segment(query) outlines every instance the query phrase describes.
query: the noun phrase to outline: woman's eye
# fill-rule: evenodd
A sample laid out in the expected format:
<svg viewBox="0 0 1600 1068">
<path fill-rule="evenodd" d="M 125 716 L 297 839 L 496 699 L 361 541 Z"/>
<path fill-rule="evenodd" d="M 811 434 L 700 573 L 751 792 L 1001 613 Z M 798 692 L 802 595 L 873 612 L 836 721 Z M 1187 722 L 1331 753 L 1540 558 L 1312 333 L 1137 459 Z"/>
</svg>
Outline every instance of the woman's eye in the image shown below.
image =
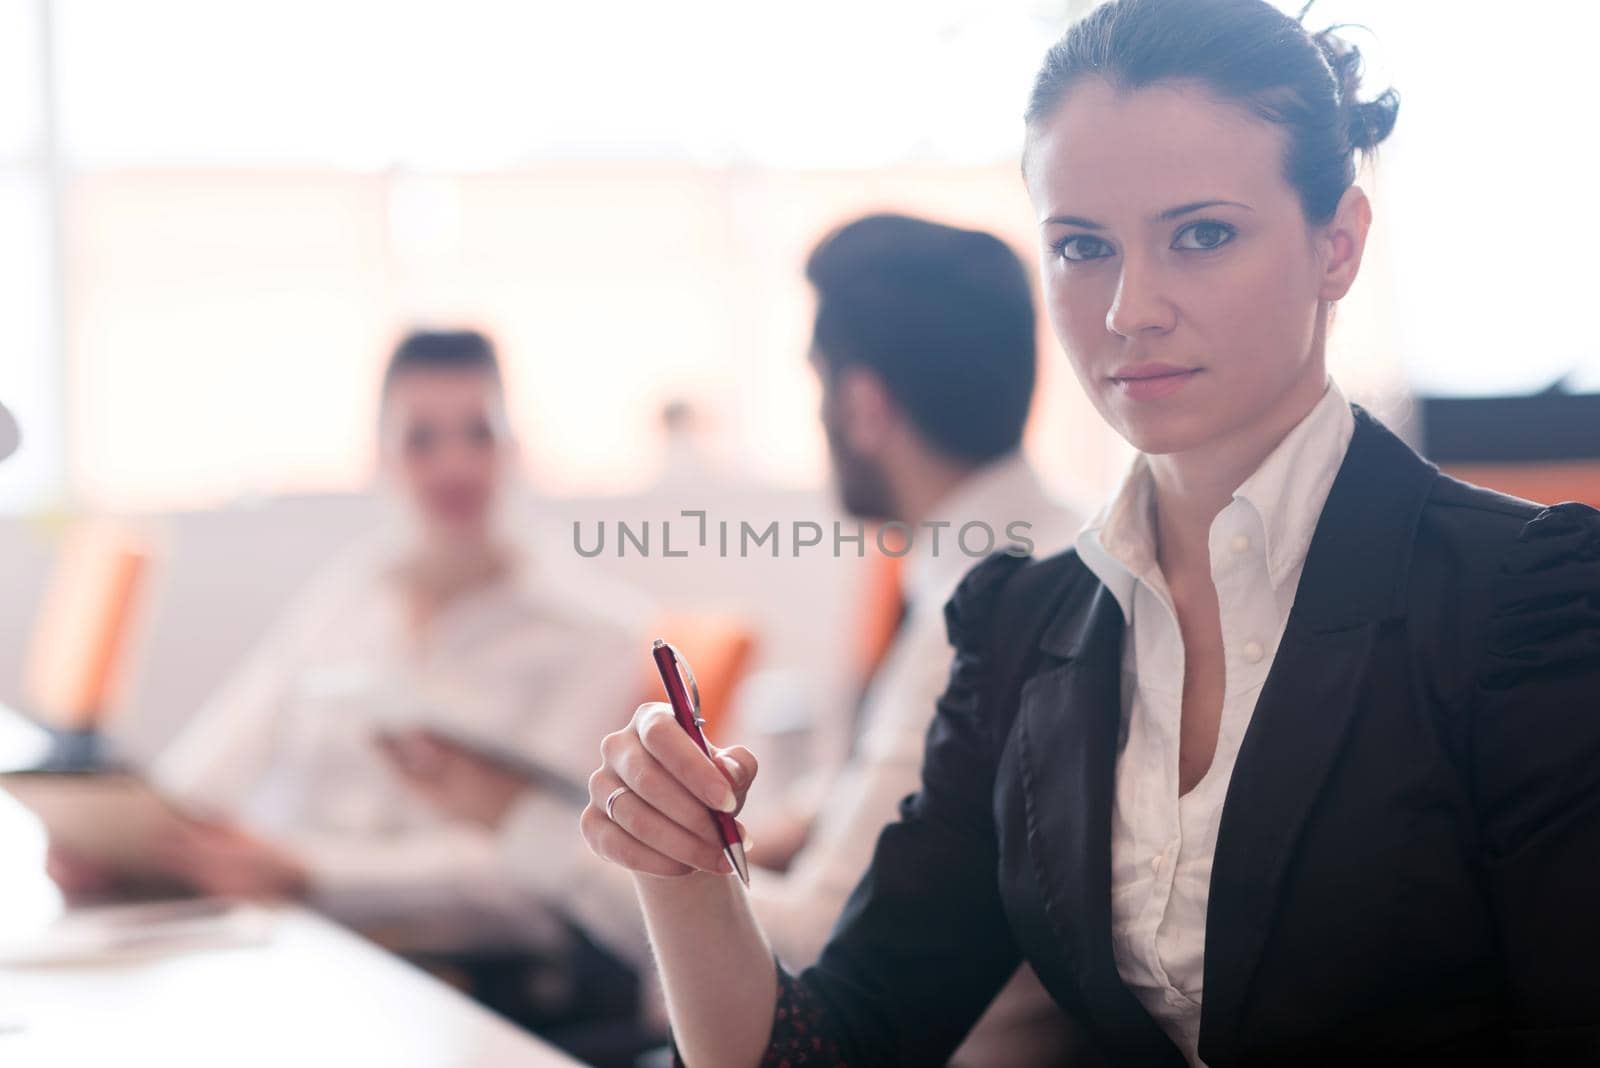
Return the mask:
<svg viewBox="0 0 1600 1068">
<path fill-rule="evenodd" d="M 1233 227 L 1219 222 L 1201 221 L 1192 224 L 1181 230 L 1173 247 L 1194 250 L 1207 250 L 1216 248 L 1231 241 L 1235 233 Z M 1195 243 L 1183 243 L 1186 236 L 1192 236 Z"/>
<path fill-rule="evenodd" d="M 1111 253 L 1105 242 L 1090 235 L 1079 235 L 1067 236 L 1056 242 L 1052 248 L 1057 257 L 1072 262 L 1081 262 L 1105 257 Z"/>
</svg>

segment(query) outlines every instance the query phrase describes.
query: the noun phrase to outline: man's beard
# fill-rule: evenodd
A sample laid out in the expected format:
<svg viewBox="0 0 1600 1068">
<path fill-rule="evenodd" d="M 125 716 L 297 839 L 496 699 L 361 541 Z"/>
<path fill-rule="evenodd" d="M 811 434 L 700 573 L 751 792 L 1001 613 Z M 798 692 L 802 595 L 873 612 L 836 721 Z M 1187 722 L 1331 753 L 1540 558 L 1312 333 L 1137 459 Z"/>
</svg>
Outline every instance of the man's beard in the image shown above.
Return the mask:
<svg viewBox="0 0 1600 1068">
<path fill-rule="evenodd" d="M 869 520 L 892 521 L 900 518 L 889 479 L 878 462 L 854 452 L 830 422 L 826 422 L 825 428 L 835 480 L 843 507 L 852 516 Z"/>
</svg>

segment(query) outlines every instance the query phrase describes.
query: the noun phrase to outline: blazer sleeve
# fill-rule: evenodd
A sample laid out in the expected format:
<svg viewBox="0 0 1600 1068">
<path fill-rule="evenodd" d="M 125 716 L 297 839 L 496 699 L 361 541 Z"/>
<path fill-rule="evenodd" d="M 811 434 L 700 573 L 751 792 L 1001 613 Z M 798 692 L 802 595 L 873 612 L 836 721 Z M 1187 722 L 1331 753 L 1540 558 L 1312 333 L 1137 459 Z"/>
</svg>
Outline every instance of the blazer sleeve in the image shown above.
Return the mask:
<svg viewBox="0 0 1600 1068">
<path fill-rule="evenodd" d="M 1489 891 L 1498 924 L 1517 1041 L 1528 1064 L 1587 1063 L 1600 1052 L 1600 816 L 1600 512 L 1577 503 L 1549 507 L 1527 523 L 1506 556 L 1496 583 L 1473 721 L 1472 764 Z"/>
<path fill-rule="evenodd" d="M 762 1065 L 799 1063 L 867 1068 L 874 1065 L 944 1064 L 1021 962 L 1003 911 L 998 890 L 998 844 L 991 807 L 999 740 L 989 719 L 997 710 L 987 708 L 994 609 L 1000 589 L 1026 559 L 998 552 L 971 569 L 945 607 L 946 628 L 955 651 L 948 681 L 926 738 L 920 789 L 899 802 L 899 818 L 881 831 L 869 868 L 852 893 L 817 963 L 794 977 L 779 966 L 779 999 L 771 1040 Z"/>
</svg>

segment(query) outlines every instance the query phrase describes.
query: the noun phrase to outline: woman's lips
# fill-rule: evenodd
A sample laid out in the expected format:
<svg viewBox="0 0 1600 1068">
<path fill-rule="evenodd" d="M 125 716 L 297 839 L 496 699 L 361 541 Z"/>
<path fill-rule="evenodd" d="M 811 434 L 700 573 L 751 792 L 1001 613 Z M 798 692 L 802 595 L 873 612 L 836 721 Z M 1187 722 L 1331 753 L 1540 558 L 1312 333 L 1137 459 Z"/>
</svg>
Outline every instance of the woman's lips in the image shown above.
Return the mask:
<svg viewBox="0 0 1600 1068">
<path fill-rule="evenodd" d="M 1134 400 L 1146 400 L 1167 396 L 1181 389 L 1202 371 L 1198 368 L 1189 368 L 1157 363 L 1148 363 L 1119 368 L 1109 377 L 1118 391 Z"/>
</svg>

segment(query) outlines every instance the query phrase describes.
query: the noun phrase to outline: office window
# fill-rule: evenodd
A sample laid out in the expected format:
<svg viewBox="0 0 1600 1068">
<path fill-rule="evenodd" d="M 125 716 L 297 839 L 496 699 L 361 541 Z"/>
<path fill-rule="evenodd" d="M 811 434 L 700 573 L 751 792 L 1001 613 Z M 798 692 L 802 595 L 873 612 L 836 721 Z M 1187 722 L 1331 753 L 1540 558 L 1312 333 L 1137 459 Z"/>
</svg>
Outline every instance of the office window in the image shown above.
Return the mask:
<svg viewBox="0 0 1600 1068">
<path fill-rule="evenodd" d="M 1394 0 L 1319 0 L 1306 20 L 1312 28 L 1351 22 L 1365 25 L 1341 31 L 1363 49 L 1369 94 L 1393 83 L 1403 97 L 1396 133 L 1380 150 L 1379 165 L 1389 284 L 1381 300 L 1409 390 L 1431 394 L 1535 393 L 1566 377 L 1573 391 L 1600 391 L 1600 349 L 1578 323 L 1600 279 L 1584 230 L 1584 206 L 1600 182 L 1600 144 L 1582 131 L 1591 120 L 1579 107 L 1592 94 L 1588 86 L 1594 40 L 1600 33 L 1600 5 L 1548 0 L 1466 0 L 1448 5 Z M 1302 0 L 1279 0 L 1285 10 L 1298 13 Z"/>
<path fill-rule="evenodd" d="M 23 448 L 0 466 L 0 510 L 27 510 L 47 505 L 57 498 L 63 473 L 60 365 L 53 340 L 54 278 L 42 265 L 51 263 L 48 202 L 41 177 L 32 171 L 0 171 L 0 294 L 0 397 L 23 427 Z"/>
<path fill-rule="evenodd" d="M 0 510 L 27 510 L 47 506 L 58 498 L 64 474 L 63 411 L 59 350 L 55 340 L 56 283 L 49 173 L 46 159 L 42 53 L 44 4 L 37 0 L 0 0 L 0 397 L 24 427 L 24 448 L 0 467 Z"/>
<path fill-rule="evenodd" d="M 703 409 L 719 449 L 749 476 L 791 483 L 820 482 L 826 468 L 808 365 L 809 294 L 799 272 L 808 245 L 847 213 L 926 204 L 947 219 L 1000 228 L 1030 256 L 1026 206 L 1015 172 L 1020 103 L 1033 64 L 1061 20 L 1050 4 L 854 5 L 835 0 L 805 11 L 729 3 L 535 6 L 482 2 L 400 6 L 356 1 L 216 4 L 187 0 L 62 0 L 61 143 L 73 170 L 67 206 L 73 487 L 84 501 L 132 509 L 209 504 L 252 493 L 356 487 L 370 467 L 375 380 L 384 350 L 405 323 L 476 322 L 500 337 L 527 461 L 540 486 L 573 493 L 629 489 L 650 478 L 660 406 L 682 396 Z"/>
<path fill-rule="evenodd" d="M 826 472 L 804 352 L 810 298 L 798 270 L 811 240 L 848 213 L 893 207 L 998 230 L 1032 262 L 1033 225 L 1016 170 L 1021 106 L 1040 54 L 1088 0 L 823 1 L 801 8 L 733 2 L 530 5 L 483 0 L 402 6 L 373 0 L 143 0 L 0 0 L 0 325 L 7 339 L 0 394 L 23 417 L 29 447 L 0 470 L 0 509 L 34 509 L 59 501 L 122 508 L 200 506 L 255 493 L 355 488 L 370 469 L 374 378 L 386 347 L 406 323 L 477 322 L 501 336 L 529 464 L 541 485 L 566 492 L 625 489 L 647 478 L 658 407 L 679 395 L 701 402 L 720 451 L 763 479 L 815 484 Z M 1577 388 L 1600 389 L 1600 358 L 1575 320 L 1596 280 L 1576 213 L 1598 177 L 1595 146 L 1565 109 L 1600 23 L 1600 6 L 1545 0 L 1438 5 L 1392 0 L 1319 0 L 1310 22 L 1364 22 L 1372 88 L 1395 82 L 1404 96 L 1400 125 L 1369 182 L 1379 213 L 1360 283 L 1342 307 L 1331 345 L 1335 371 L 1359 396 L 1535 390 L 1570 372 Z M 1126 452 L 1089 409 L 1054 342 L 1044 337 L 1039 407 L 1028 439 L 1048 473 L 1091 494 L 1108 489 Z"/>
<path fill-rule="evenodd" d="M 13 166 L 36 155 L 40 149 L 43 132 L 43 111 L 39 21 L 42 5 L 36 0 L 0 0 L 0 161 Z"/>
</svg>

